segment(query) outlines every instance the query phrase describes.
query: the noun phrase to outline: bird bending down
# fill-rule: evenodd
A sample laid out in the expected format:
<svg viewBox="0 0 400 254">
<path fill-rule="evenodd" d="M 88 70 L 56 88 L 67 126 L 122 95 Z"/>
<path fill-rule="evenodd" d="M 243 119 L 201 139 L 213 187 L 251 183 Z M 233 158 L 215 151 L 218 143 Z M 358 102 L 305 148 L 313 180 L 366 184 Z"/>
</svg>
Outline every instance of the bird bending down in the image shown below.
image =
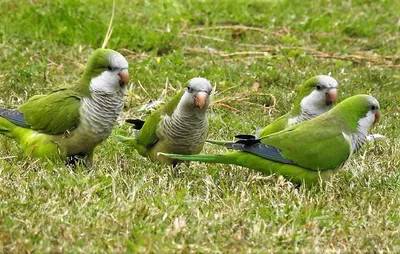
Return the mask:
<svg viewBox="0 0 400 254">
<path fill-rule="evenodd" d="M 374 97 L 367 95 L 356 95 L 343 101 L 329 111 L 315 118 L 258 139 L 249 135 L 240 135 L 241 140 L 234 142 L 215 141 L 215 143 L 238 151 L 225 154 L 209 154 L 187 155 L 160 153 L 159 156 L 177 160 L 213 163 L 234 164 L 257 170 L 266 174 L 278 174 L 296 183 L 316 184 L 320 179 L 326 180 L 344 164 L 366 141 L 369 130 L 374 123 L 378 122 L 380 117 L 378 101 Z"/>
</svg>

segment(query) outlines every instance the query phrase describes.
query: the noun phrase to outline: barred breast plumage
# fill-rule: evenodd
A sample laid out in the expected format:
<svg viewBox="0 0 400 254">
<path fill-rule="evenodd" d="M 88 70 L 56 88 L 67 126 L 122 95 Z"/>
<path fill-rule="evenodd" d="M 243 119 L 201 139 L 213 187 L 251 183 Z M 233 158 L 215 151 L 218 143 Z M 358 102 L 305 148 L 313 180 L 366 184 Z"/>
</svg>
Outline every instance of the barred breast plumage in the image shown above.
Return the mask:
<svg viewBox="0 0 400 254">
<path fill-rule="evenodd" d="M 174 151 L 170 151 L 176 153 L 189 154 L 198 153 L 201 151 L 205 141 L 207 137 L 208 127 L 208 121 L 205 115 L 205 111 L 199 115 L 194 115 L 186 114 L 178 110 L 170 116 L 165 116 L 162 121 L 161 125 L 159 129 L 159 133 L 160 140 L 162 140 L 172 147 L 173 147 Z"/>
<path fill-rule="evenodd" d="M 65 134 L 62 140 L 63 144 L 67 149 L 67 154 L 70 155 L 85 153 L 89 152 L 97 145 L 107 138 L 111 134 L 114 124 L 122 110 L 123 106 L 123 96 L 120 92 L 113 94 L 94 92 L 90 98 L 84 98 L 82 102 L 82 106 L 80 109 L 80 115 L 81 121 L 79 126 L 69 133 Z"/>
</svg>

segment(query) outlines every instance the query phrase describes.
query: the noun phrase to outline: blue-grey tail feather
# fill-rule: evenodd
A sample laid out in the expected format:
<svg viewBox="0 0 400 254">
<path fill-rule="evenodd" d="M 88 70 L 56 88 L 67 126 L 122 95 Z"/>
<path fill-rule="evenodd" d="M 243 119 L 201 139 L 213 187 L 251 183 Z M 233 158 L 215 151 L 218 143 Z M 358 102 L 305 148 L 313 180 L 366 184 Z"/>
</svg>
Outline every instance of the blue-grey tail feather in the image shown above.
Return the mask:
<svg viewBox="0 0 400 254">
<path fill-rule="evenodd" d="M 283 163 L 287 164 L 296 165 L 293 161 L 284 157 L 279 149 L 271 146 L 266 145 L 262 143 L 261 143 L 260 139 L 256 139 L 250 138 L 248 139 L 242 139 L 235 142 L 230 142 L 225 144 L 226 147 L 250 153 L 261 157 L 272 161 Z"/>
<path fill-rule="evenodd" d="M 16 110 L 4 109 L 0 109 L 0 117 L 2 117 L 6 119 L 16 125 L 26 128 L 30 128 L 30 126 L 26 123 L 24 119 L 24 115 L 20 112 Z"/>
</svg>

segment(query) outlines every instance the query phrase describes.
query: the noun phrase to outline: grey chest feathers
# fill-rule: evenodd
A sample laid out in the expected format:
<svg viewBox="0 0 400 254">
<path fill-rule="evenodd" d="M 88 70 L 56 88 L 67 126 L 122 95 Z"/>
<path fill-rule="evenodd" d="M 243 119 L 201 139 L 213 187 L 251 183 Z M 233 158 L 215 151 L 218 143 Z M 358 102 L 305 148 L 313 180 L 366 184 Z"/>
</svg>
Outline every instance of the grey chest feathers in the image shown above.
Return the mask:
<svg viewBox="0 0 400 254">
<path fill-rule="evenodd" d="M 172 116 L 165 116 L 162 120 L 160 127 L 157 131 L 157 133 L 160 142 L 165 142 L 165 144 L 172 149 L 170 153 L 190 154 L 200 153 L 207 137 L 208 129 L 208 121 L 205 115 L 202 114 L 193 116 L 193 115 L 172 114 Z"/>
<path fill-rule="evenodd" d="M 116 121 L 123 108 L 123 98 L 120 94 L 116 94 L 112 96 L 108 94 L 96 94 L 92 96 L 92 99 L 84 99 L 84 102 L 80 112 L 82 125 L 86 125 L 95 136 L 98 136 L 103 139 L 107 137 L 111 132 Z"/>
<path fill-rule="evenodd" d="M 83 103 L 80 109 L 80 123 L 77 128 L 76 128 L 69 133 L 65 134 L 61 142 L 66 149 L 67 155 L 71 155 L 90 152 L 97 145 L 107 138 L 111 133 L 116 120 L 123 108 L 123 98 L 121 95 L 117 94 L 113 96 L 108 95 L 96 94 L 91 99 L 87 98 L 83 98 Z"/>
</svg>

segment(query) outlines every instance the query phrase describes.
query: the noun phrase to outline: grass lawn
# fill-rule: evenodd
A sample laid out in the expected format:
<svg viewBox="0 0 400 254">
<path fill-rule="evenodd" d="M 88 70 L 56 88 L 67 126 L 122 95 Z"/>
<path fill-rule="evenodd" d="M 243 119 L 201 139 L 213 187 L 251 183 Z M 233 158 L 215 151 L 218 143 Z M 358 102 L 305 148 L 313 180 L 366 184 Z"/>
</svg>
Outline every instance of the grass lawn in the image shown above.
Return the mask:
<svg viewBox="0 0 400 254">
<path fill-rule="evenodd" d="M 147 117 L 137 109 L 150 100 L 158 99 L 167 85 L 169 98 L 191 78 L 197 76 L 207 77 L 216 87 L 215 99 L 224 102 L 214 105 L 209 112 L 210 127 L 209 139 L 231 139 L 235 134 L 250 133 L 288 111 L 294 99 L 294 87 L 317 74 L 329 74 L 340 82 L 339 99 L 362 93 L 371 94 L 381 102 L 382 121 L 371 130 L 389 137 L 366 145 L 325 186 L 312 188 L 298 187 L 278 176 L 268 176 L 237 166 L 192 163 L 189 167 L 182 165 L 174 169 L 154 164 L 122 145 L 112 136 L 96 149 L 93 169 L 78 168 L 74 169 L 26 158 L 14 141 L 0 136 L 0 252 L 32 252 L 92 253 L 105 252 L 183 253 L 340 252 L 400 252 L 400 106 L 400 3 L 395 0 L 355 0 L 349 1 L 327 0 L 206 1 L 160 0 L 117 0 L 113 34 L 107 46 L 122 53 L 130 63 L 131 84 L 124 113 L 112 134 L 128 134 L 132 132 L 122 121 L 127 117 Z M 33 95 L 44 93 L 57 86 L 73 82 L 79 78 L 89 55 L 102 44 L 111 14 L 112 1 L 77 0 L 27 1 L 0 0 L 0 107 L 15 108 Z M 204 152 L 217 153 L 227 151 L 207 144 Z M 263 108 L 273 103 L 273 97 L 276 101 L 275 107 Z M 248 98 L 242 102 L 236 98 Z"/>
</svg>

